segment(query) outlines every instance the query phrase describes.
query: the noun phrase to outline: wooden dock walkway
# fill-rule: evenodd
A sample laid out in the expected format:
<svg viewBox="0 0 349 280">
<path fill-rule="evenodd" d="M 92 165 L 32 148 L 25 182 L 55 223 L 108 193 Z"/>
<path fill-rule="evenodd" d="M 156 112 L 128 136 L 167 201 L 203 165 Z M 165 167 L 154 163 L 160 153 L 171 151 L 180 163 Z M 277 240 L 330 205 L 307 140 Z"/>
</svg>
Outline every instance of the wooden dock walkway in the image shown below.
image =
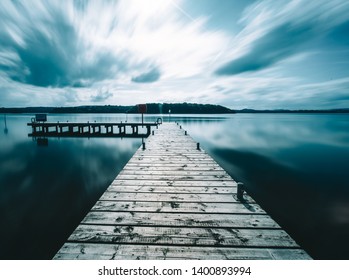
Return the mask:
<svg viewBox="0 0 349 280">
<path fill-rule="evenodd" d="M 236 196 L 237 184 L 204 150 L 197 150 L 197 143 L 174 123 L 164 123 L 145 142 L 146 149 L 139 149 L 101 197 L 55 256 L 54 259 L 310 259 L 309 255 L 299 247 L 291 237 L 257 204 L 248 195 L 244 194 L 245 201 L 239 201 Z"/>
<path fill-rule="evenodd" d="M 156 127 L 160 124 L 158 122 L 150 123 L 126 123 L 128 122 L 120 123 L 98 123 L 94 122 L 80 123 L 58 122 L 54 123 L 40 122 L 32 122 L 26 124 L 32 128 L 32 133 L 27 134 L 30 137 L 99 137 L 112 137 L 135 138 L 140 138 L 149 137 L 152 127 Z"/>
</svg>

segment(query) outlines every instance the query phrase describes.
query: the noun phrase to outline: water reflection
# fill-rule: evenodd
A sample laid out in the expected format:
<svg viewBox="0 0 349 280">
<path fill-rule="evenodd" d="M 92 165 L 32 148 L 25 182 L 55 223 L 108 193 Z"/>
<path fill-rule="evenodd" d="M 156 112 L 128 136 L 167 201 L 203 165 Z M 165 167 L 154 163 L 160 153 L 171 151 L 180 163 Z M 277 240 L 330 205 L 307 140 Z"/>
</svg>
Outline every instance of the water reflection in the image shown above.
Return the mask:
<svg viewBox="0 0 349 280">
<path fill-rule="evenodd" d="M 349 115 L 243 115 L 239 114 L 218 122 L 193 122 L 187 121 L 185 127 L 195 139 L 201 142 L 203 147 L 237 180 L 243 182 L 252 196 L 315 258 L 341 258 L 348 259 L 349 242 L 347 238 L 349 231 L 349 220 L 346 215 L 349 211 L 349 182 L 347 172 L 349 164 Z"/>
<path fill-rule="evenodd" d="M 8 134 L 7 121 L 6 114 L 4 114 L 4 133 L 5 135 Z"/>
<path fill-rule="evenodd" d="M 49 143 L 49 142 L 48 138 L 38 138 L 34 139 L 37 143 L 38 146 L 47 147 Z"/>
<path fill-rule="evenodd" d="M 0 211 L 2 215 L 3 229 L 0 233 L 0 259 L 48 259 L 52 257 L 98 198 L 115 177 L 119 173 L 141 143 L 140 139 L 78 139 L 50 139 L 49 145 L 44 147 L 26 136 L 25 118 L 21 116 L 10 116 L 9 121 L 13 126 L 12 143 L 6 144 L 6 140 L 1 137 L 0 142 Z"/>
<path fill-rule="evenodd" d="M 250 194 L 315 258 L 349 258 L 349 242 L 347 238 L 349 231 L 349 182 L 347 172 L 349 164 L 349 115 L 237 114 L 233 115 L 198 116 L 171 115 L 171 120 L 180 122 L 185 130 L 237 180 L 244 182 Z M 131 157 L 135 151 L 141 144 L 141 139 L 86 138 L 50 138 L 47 146 L 41 146 L 26 136 L 31 130 L 25 125 L 32 115 L 7 115 L 4 119 L 4 128 L 11 127 L 11 132 L 0 138 L 0 211 L 3 215 L 4 230 L 0 231 L 0 258 L 46 259 L 51 258 L 90 208 Z M 65 115 L 48 115 L 49 121 L 96 122 L 140 121 L 141 117 L 137 115 L 67 114 Z M 145 115 L 145 121 L 156 121 L 158 116 Z"/>
</svg>

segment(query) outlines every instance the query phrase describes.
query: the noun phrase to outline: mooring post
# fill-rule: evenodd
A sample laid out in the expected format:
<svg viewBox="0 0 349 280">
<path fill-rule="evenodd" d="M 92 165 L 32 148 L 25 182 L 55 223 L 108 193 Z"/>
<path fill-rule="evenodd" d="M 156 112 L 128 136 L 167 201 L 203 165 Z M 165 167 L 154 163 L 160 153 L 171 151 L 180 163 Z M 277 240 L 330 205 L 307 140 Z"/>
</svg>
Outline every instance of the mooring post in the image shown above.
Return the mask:
<svg viewBox="0 0 349 280">
<path fill-rule="evenodd" d="M 245 191 L 244 188 L 244 184 L 242 182 L 238 182 L 237 185 L 237 196 L 238 200 L 242 201 L 243 199 L 244 201 L 243 195 Z"/>
<path fill-rule="evenodd" d="M 197 143 L 197 150 L 200 150 L 200 143 Z"/>
<path fill-rule="evenodd" d="M 182 129 L 182 126 L 180 126 L 180 129 Z"/>
<path fill-rule="evenodd" d="M 185 131 L 185 135 L 187 135 L 187 131 Z"/>
</svg>

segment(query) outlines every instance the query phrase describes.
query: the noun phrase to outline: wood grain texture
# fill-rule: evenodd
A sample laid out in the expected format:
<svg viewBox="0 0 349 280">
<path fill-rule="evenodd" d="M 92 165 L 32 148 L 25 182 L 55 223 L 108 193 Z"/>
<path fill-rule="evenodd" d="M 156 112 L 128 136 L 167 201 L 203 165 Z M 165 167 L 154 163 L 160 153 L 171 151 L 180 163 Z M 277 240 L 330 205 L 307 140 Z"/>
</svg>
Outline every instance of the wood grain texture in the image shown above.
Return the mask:
<svg viewBox="0 0 349 280">
<path fill-rule="evenodd" d="M 236 193 L 237 187 L 203 187 L 179 186 L 173 187 L 175 186 L 162 186 L 152 185 L 154 186 L 144 185 L 140 186 L 136 185 L 122 185 L 124 186 L 111 185 L 107 191 L 110 192 L 117 192 L 121 193 L 126 192 L 135 192 L 158 193 L 162 193 L 185 194 L 193 193 L 198 194 L 230 194 L 232 195 Z"/>
<path fill-rule="evenodd" d="M 239 202 L 235 203 L 220 203 L 216 202 L 210 203 L 202 203 L 180 202 L 176 202 L 172 201 L 168 202 L 160 201 L 162 202 L 154 202 L 148 201 L 144 202 L 140 201 L 126 201 L 122 202 L 116 201 L 105 201 L 99 200 L 90 211 L 102 211 L 125 212 L 146 212 L 150 214 L 151 212 L 160 213 L 164 212 L 173 213 L 183 213 L 187 212 L 194 213 L 209 213 L 244 214 L 254 213 L 259 214 L 265 214 L 265 212 L 258 204 L 254 204 L 246 203 L 243 204 Z"/>
<path fill-rule="evenodd" d="M 54 259 L 311 259 L 299 246 L 246 192 L 243 201 L 237 199 L 237 184 L 226 171 L 215 162 L 203 149 L 197 150 L 196 142 L 174 123 L 168 123 L 160 126 L 145 142 L 145 151 L 141 146 L 89 212 L 56 255 Z"/>
<path fill-rule="evenodd" d="M 234 214 L 186 213 L 156 213 L 152 212 L 148 213 L 138 212 L 98 212 L 90 211 L 81 223 L 86 224 L 122 225 L 131 225 L 135 226 L 139 225 L 156 226 L 194 227 L 214 227 L 251 228 L 261 228 L 265 229 L 276 228 L 281 228 L 278 224 L 267 215 L 263 215 L 249 214 L 251 215 Z"/>
<path fill-rule="evenodd" d="M 188 246 L 166 246 L 134 244 L 130 245 L 118 244 L 80 243 L 69 243 L 64 244 L 60 251 L 56 254 L 55 259 L 88 260 L 92 259 L 97 260 L 169 260 L 171 259 L 176 260 L 180 259 L 193 260 L 271 260 L 275 259 L 294 260 L 306 260 L 310 258 L 302 249 L 276 249 L 254 248 L 227 248 Z"/>
<path fill-rule="evenodd" d="M 247 247 L 257 247 L 278 248 L 282 247 L 295 248 L 300 248 L 290 237 L 285 231 L 278 229 L 274 230 L 252 229 L 216 228 L 190 228 L 168 227 L 148 227 L 126 226 L 111 226 L 89 225 L 80 225 L 69 238 L 69 241 L 76 242 L 108 243 L 137 244 L 146 244 L 153 245 L 166 244 L 192 246 L 212 246 Z"/>
</svg>

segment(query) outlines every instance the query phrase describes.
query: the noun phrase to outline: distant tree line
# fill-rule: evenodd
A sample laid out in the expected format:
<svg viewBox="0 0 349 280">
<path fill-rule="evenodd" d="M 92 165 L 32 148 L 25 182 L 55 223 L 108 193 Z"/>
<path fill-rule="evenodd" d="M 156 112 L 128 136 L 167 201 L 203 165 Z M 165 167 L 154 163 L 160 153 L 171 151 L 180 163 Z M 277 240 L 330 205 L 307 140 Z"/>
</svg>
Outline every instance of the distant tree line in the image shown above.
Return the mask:
<svg viewBox="0 0 349 280">
<path fill-rule="evenodd" d="M 0 113 L 128 113 L 132 114 L 134 113 L 138 113 L 138 109 L 137 105 L 131 106 L 106 105 L 104 106 L 88 106 L 66 107 L 35 107 L 13 108 L 0 108 Z M 218 105 L 203 104 L 185 103 L 148 103 L 147 106 L 147 114 L 168 114 L 170 110 L 172 114 L 227 114 L 234 113 L 234 111 L 228 108 Z"/>
<path fill-rule="evenodd" d="M 187 103 L 148 103 L 147 106 L 147 113 L 152 114 L 168 114 L 169 112 L 172 114 L 227 114 L 234 113 L 234 111 L 228 108 L 218 105 L 203 104 Z M 129 113 L 136 113 L 139 111 L 136 105 L 129 110 Z"/>
<path fill-rule="evenodd" d="M 233 110 L 223 106 L 207 104 L 185 103 L 147 103 L 147 114 L 168 114 L 170 110 L 171 114 L 221 114 L 244 113 L 349 113 L 349 108 L 341 109 L 317 110 L 287 110 L 283 109 L 269 110 L 257 110 L 251 109 Z M 103 106 L 87 106 L 65 107 L 33 107 L 11 108 L 0 108 L 0 113 L 77 113 L 131 113 L 129 114 L 138 113 L 138 109 L 137 105 L 131 106 L 107 105 Z"/>
<path fill-rule="evenodd" d="M 345 108 L 343 109 L 325 109 L 321 110 L 317 109 L 313 110 L 309 109 L 289 110 L 284 109 L 266 110 L 259 110 L 249 109 L 235 110 L 236 113 L 349 113 L 349 108 Z"/>
</svg>

